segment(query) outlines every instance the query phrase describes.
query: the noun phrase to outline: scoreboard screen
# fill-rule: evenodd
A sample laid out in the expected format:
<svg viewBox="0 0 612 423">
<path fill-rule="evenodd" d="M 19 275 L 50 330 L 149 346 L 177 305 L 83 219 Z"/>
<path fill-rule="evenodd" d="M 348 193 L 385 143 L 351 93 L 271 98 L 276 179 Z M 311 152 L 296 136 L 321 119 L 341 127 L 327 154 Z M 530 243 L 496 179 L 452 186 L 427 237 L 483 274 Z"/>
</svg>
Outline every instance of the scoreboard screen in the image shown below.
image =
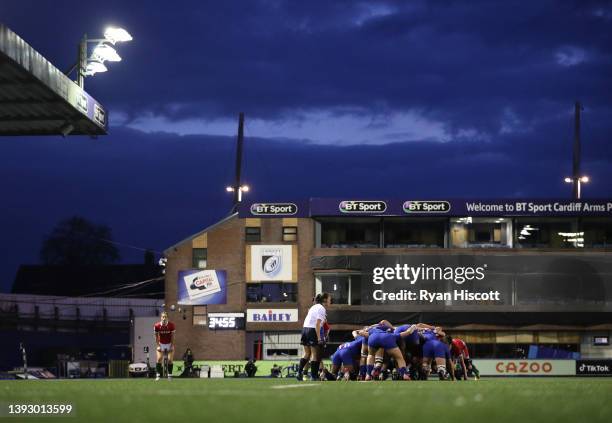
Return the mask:
<svg viewBox="0 0 612 423">
<path fill-rule="evenodd" d="M 208 328 L 211 330 L 243 330 L 245 327 L 245 313 L 208 313 Z"/>
</svg>

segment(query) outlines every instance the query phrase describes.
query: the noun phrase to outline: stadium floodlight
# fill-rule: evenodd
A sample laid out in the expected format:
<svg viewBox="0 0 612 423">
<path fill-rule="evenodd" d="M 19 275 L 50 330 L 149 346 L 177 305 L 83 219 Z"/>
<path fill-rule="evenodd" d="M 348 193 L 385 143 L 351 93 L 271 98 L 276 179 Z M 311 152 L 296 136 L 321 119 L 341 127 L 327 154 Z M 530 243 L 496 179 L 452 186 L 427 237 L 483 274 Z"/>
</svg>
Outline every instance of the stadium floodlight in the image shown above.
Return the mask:
<svg viewBox="0 0 612 423">
<path fill-rule="evenodd" d="M 238 189 L 238 202 L 241 202 L 242 198 L 242 193 L 244 192 L 248 192 L 250 189 L 250 187 L 246 185 L 241 185 Z M 236 190 L 236 188 L 232 186 L 227 186 L 226 189 L 227 192 L 235 192 Z"/>
<path fill-rule="evenodd" d="M 582 176 L 580 177 L 571 178 L 569 177 L 565 177 L 564 180 L 566 183 L 570 183 L 574 184 L 574 182 L 577 186 L 576 199 L 580 199 L 581 197 L 581 184 L 590 182 L 590 178 L 587 176 Z"/>
<path fill-rule="evenodd" d="M 90 76 L 92 76 L 98 73 L 106 72 L 108 70 L 106 66 L 101 62 L 97 61 L 92 61 L 88 63 L 85 71 L 85 75 Z"/>
<path fill-rule="evenodd" d="M 101 62 L 108 61 L 113 62 L 117 62 L 121 61 L 121 58 L 113 47 L 107 44 L 101 44 L 97 45 L 93 51 L 92 56 L 96 58 Z"/>
<path fill-rule="evenodd" d="M 115 43 L 120 42 L 126 42 L 134 40 L 132 37 L 125 29 L 121 28 L 109 27 L 105 29 L 104 35 L 105 39 L 114 45 Z"/>
<path fill-rule="evenodd" d="M 108 27 L 104 33 L 104 38 L 89 38 L 84 34 L 79 44 L 77 62 L 64 74 L 69 75 L 76 70 L 76 82 L 83 90 L 85 77 L 95 75 L 93 74 L 107 71 L 106 67 L 103 68 L 99 65 L 106 61 L 111 62 L 118 62 L 122 60 L 116 51 L 113 46 L 117 43 L 130 41 L 134 38 L 124 29 L 120 28 Z M 97 43 L 90 57 L 88 51 L 88 43 Z M 92 65 L 90 63 L 100 63 Z"/>
</svg>

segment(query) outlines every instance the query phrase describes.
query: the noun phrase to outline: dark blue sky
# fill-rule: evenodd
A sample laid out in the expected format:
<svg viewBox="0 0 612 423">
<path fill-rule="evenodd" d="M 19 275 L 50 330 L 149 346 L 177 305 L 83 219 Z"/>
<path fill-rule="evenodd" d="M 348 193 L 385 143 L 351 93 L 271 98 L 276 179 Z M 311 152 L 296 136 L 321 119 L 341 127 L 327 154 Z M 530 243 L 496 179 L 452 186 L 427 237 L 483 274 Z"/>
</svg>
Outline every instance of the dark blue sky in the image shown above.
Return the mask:
<svg viewBox="0 0 612 423">
<path fill-rule="evenodd" d="M 71 66 L 81 34 L 98 37 L 109 23 L 127 28 L 135 41 L 117 47 L 124 61 L 109 65 L 110 72 L 86 79 L 86 90 L 110 109 L 110 135 L 94 140 L 82 137 L 3 138 L 0 159 L 0 230 L 2 234 L 0 289 L 9 289 L 19 263 L 36 263 L 42 238 L 61 219 L 77 214 L 111 227 L 116 241 L 159 251 L 224 216 L 232 205 L 224 187 L 232 181 L 237 113 L 247 113 L 244 178 L 257 198 L 282 199 L 316 196 L 527 197 L 568 197 L 571 189 L 561 180 L 571 172 L 574 100 L 583 101 L 583 169 L 593 180 L 584 190 L 584 197 L 612 197 L 612 20 L 612 2 L 568 1 L 559 2 L 491 1 L 450 2 L 266 1 L 99 2 L 2 0 L 0 19 L 62 70 Z M 141 252 L 122 247 L 124 261 L 141 261 Z"/>
</svg>

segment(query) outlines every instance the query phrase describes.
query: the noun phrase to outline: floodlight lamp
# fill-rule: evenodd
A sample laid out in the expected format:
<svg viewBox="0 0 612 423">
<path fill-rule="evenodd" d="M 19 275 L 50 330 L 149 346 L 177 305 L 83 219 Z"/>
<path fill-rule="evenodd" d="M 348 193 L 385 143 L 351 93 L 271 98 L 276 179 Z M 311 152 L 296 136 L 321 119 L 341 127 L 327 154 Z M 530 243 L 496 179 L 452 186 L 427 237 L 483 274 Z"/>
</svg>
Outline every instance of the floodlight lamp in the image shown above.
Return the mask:
<svg viewBox="0 0 612 423">
<path fill-rule="evenodd" d="M 119 28 L 109 27 L 104 31 L 104 36 L 107 40 L 113 44 L 120 42 L 127 42 L 133 40 L 132 36 L 123 28 Z"/>
<path fill-rule="evenodd" d="M 92 61 L 87 64 L 85 75 L 91 76 L 97 74 L 95 73 L 100 73 L 105 72 L 108 70 L 105 65 L 101 62 L 97 61 Z"/>
<path fill-rule="evenodd" d="M 121 58 L 113 47 L 109 45 L 105 44 L 97 45 L 93 51 L 93 56 L 99 59 L 99 61 L 104 62 L 104 61 L 117 62 L 121 61 Z"/>
</svg>

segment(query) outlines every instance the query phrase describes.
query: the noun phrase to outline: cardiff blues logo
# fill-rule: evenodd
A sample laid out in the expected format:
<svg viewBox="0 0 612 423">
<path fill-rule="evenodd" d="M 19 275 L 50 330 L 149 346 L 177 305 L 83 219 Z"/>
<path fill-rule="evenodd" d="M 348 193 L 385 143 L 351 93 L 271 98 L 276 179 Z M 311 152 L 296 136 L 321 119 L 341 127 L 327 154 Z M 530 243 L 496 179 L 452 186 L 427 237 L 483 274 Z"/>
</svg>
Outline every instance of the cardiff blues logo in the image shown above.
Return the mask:
<svg viewBox="0 0 612 423">
<path fill-rule="evenodd" d="M 282 256 L 279 254 L 275 254 L 273 255 L 262 255 L 262 270 L 266 276 L 272 278 L 279 274 L 282 268 Z"/>
</svg>

